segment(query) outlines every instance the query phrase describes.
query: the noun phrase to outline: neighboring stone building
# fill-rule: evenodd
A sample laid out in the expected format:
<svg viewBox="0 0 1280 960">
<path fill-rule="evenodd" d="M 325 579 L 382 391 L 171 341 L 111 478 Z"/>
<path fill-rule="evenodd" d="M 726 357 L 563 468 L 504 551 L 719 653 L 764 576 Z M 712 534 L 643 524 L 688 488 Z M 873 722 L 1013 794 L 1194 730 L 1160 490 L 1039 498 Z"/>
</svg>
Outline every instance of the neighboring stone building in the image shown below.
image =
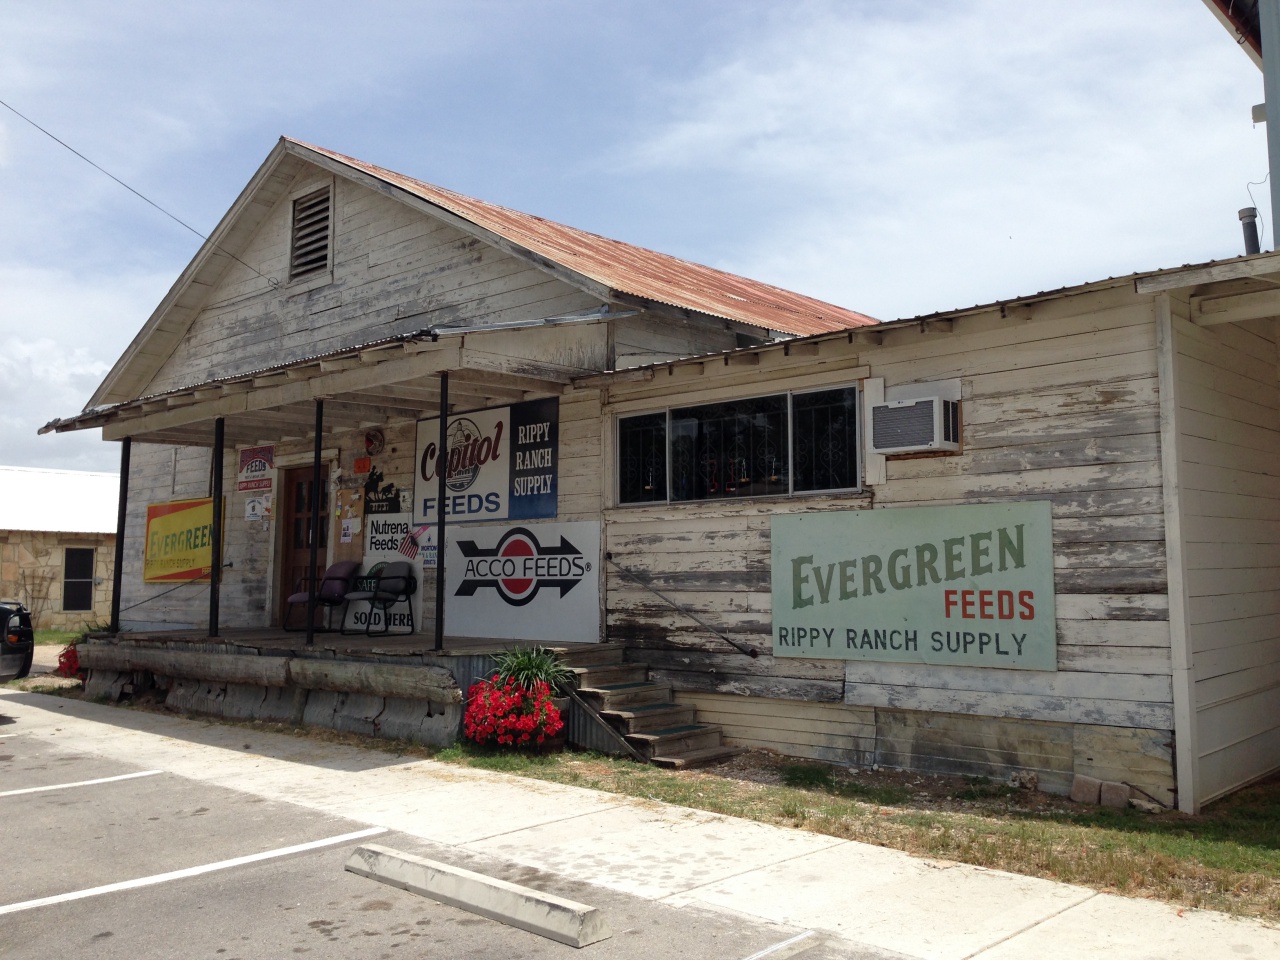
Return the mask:
<svg viewBox="0 0 1280 960">
<path fill-rule="evenodd" d="M 18 599 L 32 611 L 37 629 L 79 629 L 87 623 L 109 619 L 119 478 L 116 474 L 0 466 L 0 597 Z"/>
</svg>

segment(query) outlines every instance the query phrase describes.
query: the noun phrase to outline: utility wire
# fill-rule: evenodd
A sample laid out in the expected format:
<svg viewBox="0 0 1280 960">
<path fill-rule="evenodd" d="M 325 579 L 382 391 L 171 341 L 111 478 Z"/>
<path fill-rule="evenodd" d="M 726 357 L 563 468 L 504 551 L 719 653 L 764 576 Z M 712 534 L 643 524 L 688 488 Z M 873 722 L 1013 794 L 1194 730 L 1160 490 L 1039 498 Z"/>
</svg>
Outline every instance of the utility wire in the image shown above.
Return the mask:
<svg viewBox="0 0 1280 960">
<path fill-rule="evenodd" d="M 111 173 L 3 100 L 0 100 L 0 105 L 5 108 L 127 190 L 204 241 L 209 241 L 208 237 L 162 207 L 122 180 Z M 215 243 L 214 246 L 265 280 L 274 287 L 279 285 L 275 278 L 268 277 L 229 251 Z"/>
</svg>

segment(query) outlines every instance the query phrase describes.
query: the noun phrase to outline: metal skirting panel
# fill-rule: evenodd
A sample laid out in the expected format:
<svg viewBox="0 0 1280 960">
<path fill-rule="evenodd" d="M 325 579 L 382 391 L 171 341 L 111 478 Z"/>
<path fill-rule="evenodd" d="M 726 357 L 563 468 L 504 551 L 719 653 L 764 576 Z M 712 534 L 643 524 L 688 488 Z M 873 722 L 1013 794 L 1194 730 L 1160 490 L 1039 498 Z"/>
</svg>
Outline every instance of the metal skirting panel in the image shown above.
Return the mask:
<svg viewBox="0 0 1280 960">
<path fill-rule="evenodd" d="M 621 741 L 620 735 L 603 726 L 604 722 L 576 700 L 570 699 L 565 716 L 567 734 L 566 739 L 568 744 L 579 749 L 589 750 L 612 756 L 629 756 L 629 752 Z"/>
</svg>

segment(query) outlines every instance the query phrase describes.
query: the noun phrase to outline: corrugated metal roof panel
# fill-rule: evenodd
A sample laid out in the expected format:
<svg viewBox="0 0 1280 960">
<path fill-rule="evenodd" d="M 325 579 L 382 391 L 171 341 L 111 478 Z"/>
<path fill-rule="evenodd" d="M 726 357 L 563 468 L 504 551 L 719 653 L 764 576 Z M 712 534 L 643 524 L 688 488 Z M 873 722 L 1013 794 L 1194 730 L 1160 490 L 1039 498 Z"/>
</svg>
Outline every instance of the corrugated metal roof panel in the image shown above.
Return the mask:
<svg viewBox="0 0 1280 960">
<path fill-rule="evenodd" d="M 284 138 L 290 142 L 391 184 L 551 261 L 623 294 L 797 336 L 842 330 L 877 323 L 874 318 L 777 287 L 570 227 L 536 216 L 471 198 L 302 141 Z"/>
</svg>

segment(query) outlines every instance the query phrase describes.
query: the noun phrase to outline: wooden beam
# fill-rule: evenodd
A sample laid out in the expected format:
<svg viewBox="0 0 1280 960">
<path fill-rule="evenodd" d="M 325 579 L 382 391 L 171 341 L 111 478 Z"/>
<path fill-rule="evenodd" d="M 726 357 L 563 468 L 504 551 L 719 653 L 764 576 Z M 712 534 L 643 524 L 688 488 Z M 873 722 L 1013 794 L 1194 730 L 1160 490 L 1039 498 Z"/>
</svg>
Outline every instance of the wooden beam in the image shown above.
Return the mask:
<svg viewBox="0 0 1280 960">
<path fill-rule="evenodd" d="M 1219 297 L 1191 297 L 1191 320 L 1199 326 L 1207 326 L 1280 316 L 1280 290 L 1267 290 Z"/>
<path fill-rule="evenodd" d="M 596 389 L 614 384 L 644 382 L 648 382 L 654 379 L 656 372 L 653 367 L 646 367 L 615 371 L 579 377 L 573 380 L 573 389 Z"/>
<path fill-rule="evenodd" d="M 1136 293 L 1148 294 L 1220 281 L 1280 274 L 1280 254 L 1261 255 L 1204 266 L 1194 267 L 1166 272 L 1159 275 L 1140 278 L 1134 281 Z"/>
</svg>

